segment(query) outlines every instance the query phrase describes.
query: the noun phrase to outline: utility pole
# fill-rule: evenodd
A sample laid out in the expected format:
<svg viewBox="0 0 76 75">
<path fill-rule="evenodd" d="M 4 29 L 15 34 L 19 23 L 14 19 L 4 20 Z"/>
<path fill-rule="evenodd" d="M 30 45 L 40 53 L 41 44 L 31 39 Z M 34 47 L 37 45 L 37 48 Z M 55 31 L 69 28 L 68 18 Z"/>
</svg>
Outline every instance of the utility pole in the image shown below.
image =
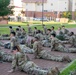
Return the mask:
<svg viewBox="0 0 76 75">
<path fill-rule="evenodd" d="M 42 0 L 42 24 L 43 26 L 43 22 L 44 14 L 44 0 Z"/>
</svg>

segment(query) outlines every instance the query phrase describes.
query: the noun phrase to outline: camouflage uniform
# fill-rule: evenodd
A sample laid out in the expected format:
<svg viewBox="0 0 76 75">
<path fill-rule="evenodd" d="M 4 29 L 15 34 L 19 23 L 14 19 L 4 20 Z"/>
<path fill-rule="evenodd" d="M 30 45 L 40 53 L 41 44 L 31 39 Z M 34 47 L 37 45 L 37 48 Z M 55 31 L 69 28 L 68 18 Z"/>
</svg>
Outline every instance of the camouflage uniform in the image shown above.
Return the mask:
<svg viewBox="0 0 76 75">
<path fill-rule="evenodd" d="M 69 42 L 71 45 L 71 47 L 76 47 L 76 36 L 74 35 L 72 36 L 70 36 L 69 41 Z"/>
<path fill-rule="evenodd" d="M 0 36 L 0 40 L 10 40 L 10 39 L 9 35 L 8 37 Z"/>
<path fill-rule="evenodd" d="M 33 48 L 35 51 L 34 55 L 35 53 L 35 58 L 41 58 L 49 60 L 58 61 L 62 61 L 60 62 L 64 61 L 68 61 L 69 63 L 70 59 L 68 56 L 68 58 L 69 60 L 66 59 L 67 56 L 62 56 L 64 57 L 59 56 L 55 56 L 55 55 L 50 53 L 49 51 L 43 50 L 43 49 L 42 45 L 40 41 L 35 41 L 34 46 L 33 44 Z"/>
<path fill-rule="evenodd" d="M 56 37 L 60 40 L 64 40 L 65 39 L 64 36 L 63 32 L 60 30 L 59 29 L 57 36 Z"/>
<path fill-rule="evenodd" d="M 40 41 L 42 41 L 44 37 L 43 36 L 41 33 L 39 33 L 35 35 L 40 38 Z"/>
<path fill-rule="evenodd" d="M 49 34 L 44 36 L 45 38 L 46 39 L 42 41 L 43 46 L 48 47 L 50 47 L 50 44 L 51 40 L 49 39 L 51 35 L 51 33 L 49 33 Z"/>
<path fill-rule="evenodd" d="M 29 47 L 24 46 L 26 45 L 20 45 L 20 48 L 26 53 L 33 54 L 34 52 L 34 50 L 29 48 Z"/>
<path fill-rule="evenodd" d="M 57 31 L 53 30 L 52 29 L 51 34 L 56 34 L 56 32 Z"/>
<path fill-rule="evenodd" d="M 45 36 L 47 34 L 47 30 L 46 26 L 43 26 Z"/>
<path fill-rule="evenodd" d="M 0 46 L 4 47 L 4 44 L 1 40 L 0 42 Z"/>
<path fill-rule="evenodd" d="M 61 41 L 56 38 L 55 38 L 51 40 L 51 50 L 59 51 L 66 52 L 76 52 L 76 48 L 67 48 L 63 45 Z"/>
<path fill-rule="evenodd" d="M 30 26 L 28 26 L 28 34 L 32 34 L 32 30 Z"/>
<path fill-rule="evenodd" d="M 65 29 L 62 29 L 62 31 L 65 37 L 65 39 L 68 39 L 69 38 L 68 33 L 69 35 L 69 30 Z"/>
<path fill-rule="evenodd" d="M 17 31 L 16 34 L 17 39 L 18 38 L 21 37 L 21 31 Z"/>
<path fill-rule="evenodd" d="M 38 31 L 38 30 L 35 29 L 33 32 L 33 36 L 37 36 L 36 35 Z"/>
<path fill-rule="evenodd" d="M 26 56 L 23 52 L 17 52 L 14 56 L 12 63 L 12 69 L 14 69 L 15 70 L 17 66 L 19 69 L 19 70 L 23 71 L 22 70 L 28 74 L 31 75 L 51 75 L 52 74 L 52 70 L 44 70 L 42 69 L 37 65 L 33 62 L 32 61 L 28 61 L 27 57 Z M 59 71 L 57 69 L 56 73 L 57 71 L 57 75 L 59 75 Z M 54 73 L 53 75 L 55 75 Z"/>
<path fill-rule="evenodd" d="M 12 54 L 10 54 L 1 50 L 0 51 L 0 57 L 1 61 L 8 62 L 12 62 L 13 56 L 12 58 Z"/>
<path fill-rule="evenodd" d="M 12 29 L 10 29 L 10 33 L 13 32 L 15 31 Z"/>
<path fill-rule="evenodd" d="M 18 45 L 19 45 L 18 41 L 16 37 L 12 37 L 10 41 L 11 45 L 11 49 L 12 51 L 14 47 Z"/>
</svg>

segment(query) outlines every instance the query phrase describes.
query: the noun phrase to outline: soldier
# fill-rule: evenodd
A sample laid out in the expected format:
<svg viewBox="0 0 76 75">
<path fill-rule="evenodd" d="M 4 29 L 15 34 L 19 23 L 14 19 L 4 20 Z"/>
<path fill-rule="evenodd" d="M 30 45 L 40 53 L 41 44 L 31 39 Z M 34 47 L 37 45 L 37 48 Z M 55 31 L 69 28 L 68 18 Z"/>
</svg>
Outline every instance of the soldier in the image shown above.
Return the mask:
<svg viewBox="0 0 76 75">
<path fill-rule="evenodd" d="M 22 28 L 22 36 L 25 37 L 26 36 L 26 32 L 24 28 Z"/>
<path fill-rule="evenodd" d="M 60 40 L 64 40 L 64 35 L 61 29 L 61 27 L 59 27 L 58 30 L 57 36 L 56 37 Z"/>
<path fill-rule="evenodd" d="M 22 31 L 22 27 L 20 26 L 18 26 L 19 31 Z"/>
<path fill-rule="evenodd" d="M 5 34 L 0 36 L 0 40 L 10 40 L 10 38 L 8 34 Z"/>
<path fill-rule="evenodd" d="M 72 45 L 69 47 L 76 47 L 76 37 L 74 33 L 75 32 L 70 32 L 70 37 L 68 42 Z"/>
<path fill-rule="evenodd" d="M 36 35 L 37 36 L 41 39 L 39 40 L 42 41 L 44 37 L 43 36 L 40 30 L 39 29 Z"/>
<path fill-rule="evenodd" d="M 34 56 L 35 54 L 35 58 L 41 58 L 49 60 L 58 61 L 62 61 L 60 62 L 65 61 L 71 62 L 69 61 L 71 61 L 69 57 L 67 56 L 62 56 L 64 57 L 58 56 L 56 56 L 52 54 L 48 51 L 44 50 L 43 49 L 41 41 L 40 42 L 38 37 L 35 37 L 35 41 L 33 47 L 34 52 L 35 50 Z"/>
<path fill-rule="evenodd" d="M 51 35 L 51 29 L 47 29 L 47 35 L 44 36 L 45 39 L 42 41 L 43 46 L 48 47 L 50 47 L 50 41 L 52 40 L 49 39 Z"/>
<path fill-rule="evenodd" d="M 69 35 L 69 30 L 66 29 L 65 26 L 62 26 L 62 32 L 64 33 L 65 39 L 69 39 L 68 33 Z"/>
<path fill-rule="evenodd" d="M 36 35 L 38 32 L 37 27 L 34 27 L 33 36 L 37 36 Z"/>
<path fill-rule="evenodd" d="M 32 34 L 32 30 L 30 26 L 29 25 L 28 23 L 27 27 L 28 25 L 28 34 Z"/>
<path fill-rule="evenodd" d="M 51 26 L 51 34 L 54 34 L 52 33 L 56 34 L 56 31 L 54 29 L 56 28 L 53 26 Z"/>
<path fill-rule="evenodd" d="M 27 34 L 26 40 L 26 44 L 28 47 L 32 47 L 32 41 L 33 37 L 29 34 L 28 36 Z"/>
<path fill-rule="evenodd" d="M 45 25 L 43 25 L 44 32 L 45 36 L 47 33 L 47 29 Z"/>
<path fill-rule="evenodd" d="M 16 37 L 19 38 L 21 37 L 21 32 L 18 27 L 17 29 L 16 27 Z"/>
<path fill-rule="evenodd" d="M 64 25 L 63 24 L 62 29 L 63 33 L 67 35 L 69 32 L 70 31 L 66 29 Z"/>
<path fill-rule="evenodd" d="M 9 26 L 10 31 L 10 33 L 15 31 L 13 29 L 12 26 Z"/>
<path fill-rule="evenodd" d="M 3 50 L 0 49 L 0 60 L 3 62 L 12 62 L 13 58 L 12 55 L 13 57 L 13 55 L 3 51 Z"/>
<path fill-rule="evenodd" d="M 14 47 L 18 45 L 19 44 L 17 38 L 16 37 L 16 33 L 15 32 L 11 32 L 10 37 L 11 49 L 12 50 L 14 50 Z"/>
<path fill-rule="evenodd" d="M 25 53 L 34 54 L 35 51 L 32 49 L 31 49 L 28 47 L 24 45 L 20 45 L 20 47 Z"/>
<path fill-rule="evenodd" d="M 76 48 L 66 48 L 59 39 L 57 39 L 55 34 L 51 34 L 51 40 L 52 38 L 51 43 L 51 50 L 59 51 L 66 52 L 73 52 L 71 53 L 76 52 Z"/>
<path fill-rule="evenodd" d="M 22 71 L 23 71 L 30 75 L 59 75 L 60 73 L 57 67 L 53 69 L 49 70 L 44 70 L 42 69 L 37 65 L 33 62 L 28 60 L 24 52 L 22 51 L 21 50 L 19 46 L 18 47 L 17 45 L 16 50 L 13 51 L 14 55 L 14 57 L 12 63 L 12 69 L 9 71 L 7 72 L 11 72 L 10 73 L 15 71 L 17 66 L 19 70 Z"/>
</svg>

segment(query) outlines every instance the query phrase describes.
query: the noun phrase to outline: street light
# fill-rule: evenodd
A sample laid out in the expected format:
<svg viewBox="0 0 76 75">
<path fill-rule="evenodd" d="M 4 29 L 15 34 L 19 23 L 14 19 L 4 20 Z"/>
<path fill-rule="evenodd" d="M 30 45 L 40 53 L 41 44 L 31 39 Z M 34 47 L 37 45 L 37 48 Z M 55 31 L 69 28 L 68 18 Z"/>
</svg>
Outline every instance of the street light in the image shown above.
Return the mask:
<svg viewBox="0 0 76 75">
<path fill-rule="evenodd" d="M 42 24 L 43 26 L 43 22 L 44 12 L 44 0 L 42 0 Z"/>
</svg>

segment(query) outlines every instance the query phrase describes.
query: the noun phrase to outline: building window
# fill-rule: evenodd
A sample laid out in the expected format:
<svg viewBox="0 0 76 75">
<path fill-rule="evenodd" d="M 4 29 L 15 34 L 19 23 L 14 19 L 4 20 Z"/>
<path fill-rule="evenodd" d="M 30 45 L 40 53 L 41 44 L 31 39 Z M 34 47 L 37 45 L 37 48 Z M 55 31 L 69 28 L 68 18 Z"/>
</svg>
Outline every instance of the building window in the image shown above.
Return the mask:
<svg viewBox="0 0 76 75">
<path fill-rule="evenodd" d="M 48 12 L 48 10 L 44 10 L 44 12 Z"/>
<path fill-rule="evenodd" d="M 66 8 L 65 7 L 65 9 L 66 9 Z"/>
<path fill-rule="evenodd" d="M 75 4 L 76 6 L 76 3 Z"/>
</svg>

